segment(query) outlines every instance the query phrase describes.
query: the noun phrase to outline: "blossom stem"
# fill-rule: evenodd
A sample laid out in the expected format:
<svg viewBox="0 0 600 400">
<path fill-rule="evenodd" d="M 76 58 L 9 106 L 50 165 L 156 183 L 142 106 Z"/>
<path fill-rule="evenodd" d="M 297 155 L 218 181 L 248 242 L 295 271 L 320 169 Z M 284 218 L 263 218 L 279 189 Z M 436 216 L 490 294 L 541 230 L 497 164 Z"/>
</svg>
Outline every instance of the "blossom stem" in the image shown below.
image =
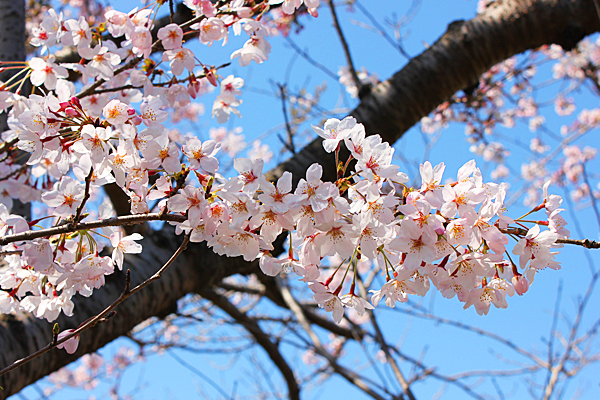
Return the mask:
<svg viewBox="0 0 600 400">
<path fill-rule="evenodd" d="M 346 260 L 345 258 L 340 264 L 329 278 L 328 278 L 324 284 L 326 286 L 328 286 L 331 282 L 338 271 L 344 263 Z"/>
</svg>

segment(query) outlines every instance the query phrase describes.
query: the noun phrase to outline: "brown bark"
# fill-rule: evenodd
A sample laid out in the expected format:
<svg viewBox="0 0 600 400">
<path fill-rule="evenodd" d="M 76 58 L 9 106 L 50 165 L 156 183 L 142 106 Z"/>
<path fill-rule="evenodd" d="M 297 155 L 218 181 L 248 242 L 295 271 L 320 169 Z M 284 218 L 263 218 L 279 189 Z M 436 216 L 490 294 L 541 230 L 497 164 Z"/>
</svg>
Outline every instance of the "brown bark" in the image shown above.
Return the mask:
<svg viewBox="0 0 600 400">
<path fill-rule="evenodd" d="M 600 23 L 592 0 L 500 0 L 483 15 L 466 22 L 454 22 L 437 42 L 389 79 L 373 88 L 352 113 L 365 127 L 369 134 L 379 133 L 388 142 L 393 143 L 412 126 L 442 102 L 450 98 L 454 93 L 475 83 L 479 76 L 495 64 L 511 56 L 545 44 L 558 43 L 570 48 L 585 36 L 600 30 Z M 239 259 L 221 258 L 202 245 L 191 246 L 160 281 L 154 283 L 119 306 L 117 316 L 82 335 L 79 349 L 75 355 L 69 357 L 64 351 L 54 350 L 41 358 L 0 378 L 0 385 L 6 389 L 0 392 L 0 398 L 4 398 L 85 354 L 96 350 L 128 331 L 137 324 L 152 316 L 165 315 L 174 309 L 177 299 L 191 292 L 198 292 L 225 277 L 237 273 L 247 273 L 257 267 Z M 41 348 L 51 340 L 51 324 L 27 315 L 7 316 L 0 319 L 0 368 Z M 128 256 L 127 261 L 135 284 L 147 278 L 165 262 L 181 240 L 169 229 L 148 234 L 144 244 L 144 254 L 137 257 Z M 96 314 L 118 296 L 124 284 L 124 275 L 118 274 L 109 279 L 105 287 L 95 292 L 91 298 L 78 298 L 73 318 L 60 317 L 59 322 L 61 329 L 77 326 L 82 321 Z M 290 160 L 283 163 L 269 174 L 273 179 L 286 170 L 291 171 L 298 180 L 310 165 L 327 157 L 319 141 L 315 141 Z M 335 172 L 327 162 L 324 173 L 326 179 L 333 179 Z"/>
<path fill-rule="evenodd" d="M 476 84 L 480 76 L 496 64 L 517 54 L 548 44 L 559 44 L 570 49 L 586 36 L 600 30 L 600 20 L 592 0 L 499 0 L 486 13 L 468 21 L 456 21 L 450 24 L 445 34 L 434 44 L 387 80 L 375 86 L 369 95 L 362 97 L 360 105 L 350 114 L 363 124 L 368 134 L 380 134 L 385 141 L 393 144 L 410 128 L 458 91 Z M 301 178 L 307 167 L 329 157 L 318 138 L 289 160 L 281 164 L 270 173 L 272 178 L 279 176 L 285 171 L 291 171 L 296 181 Z M 332 180 L 336 177 L 334 169 L 328 169 L 324 174 L 324 179 Z"/>
<path fill-rule="evenodd" d="M 0 3 L 0 61 L 24 61 L 26 56 L 24 42 L 26 37 L 25 26 L 25 4 L 24 0 L 2 0 Z M 6 112 L 0 115 L 0 133 L 8 129 L 6 121 Z M 8 70 L 0 74 L 0 81 L 5 82 L 13 75 L 13 70 Z"/>
<path fill-rule="evenodd" d="M 71 356 L 58 348 L 51 351 L 0 378 L 0 384 L 4 389 L 0 394 L 2 398 L 15 393 L 24 387 L 75 360 L 83 355 L 97 350 L 118 337 L 125 334 L 142 321 L 153 316 L 163 317 L 177 310 L 177 300 L 189 293 L 194 293 L 203 287 L 207 287 L 234 273 L 243 273 L 256 267 L 252 264 L 244 262 L 241 257 L 229 259 L 216 255 L 203 244 L 191 244 L 188 248 L 165 273 L 160 280 L 154 282 L 119 305 L 115 316 L 82 334 L 77 352 Z M 43 347 L 52 340 L 52 324 L 25 314 L 16 316 L 8 315 L 0 316 L 0 365 L 3 367 Z M 175 236 L 172 229 L 167 228 L 153 233 L 143 240 L 144 252 L 139 255 L 128 255 L 124 267 L 131 270 L 131 288 L 148 278 L 166 262 L 183 240 L 183 236 Z M 106 285 L 97 291 L 89 298 L 76 295 L 74 316 L 70 317 L 61 316 L 57 321 L 61 330 L 76 328 L 87 319 L 98 314 L 119 297 L 125 285 L 125 273 L 119 271 L 107 278 Z"/>
</svg>

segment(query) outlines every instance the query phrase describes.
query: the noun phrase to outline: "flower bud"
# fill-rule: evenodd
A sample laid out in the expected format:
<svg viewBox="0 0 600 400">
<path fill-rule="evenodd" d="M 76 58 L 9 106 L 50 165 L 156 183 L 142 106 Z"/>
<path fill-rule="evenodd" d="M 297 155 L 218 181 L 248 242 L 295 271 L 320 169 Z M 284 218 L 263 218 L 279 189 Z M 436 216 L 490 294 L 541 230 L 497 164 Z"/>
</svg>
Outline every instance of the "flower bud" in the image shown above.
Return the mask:
<svg viewBox="0 0 600 400">
<path fill-rule="evenodd" d="M 521 296 L 522 295 L 527 292 L 529 288 L 529 284 L 526 278 L 522 275 L 514 275 L 512 279 L 512 283 L 517 294 Z"/>
<path fill-rule="evenodd" d="M 137 116 L 132 117 L 130 120 L 133 124 L 137 126 L 141 124 L 142 122 L 142 121 L 141 117 Z"/>
<path fill-rule="evenodd" d="M 73 117 L 79 116 L 80 114 L 77 110 L 71 107 L 69 107 L 64 110 L 67 115 Z"/>
<path fill-rule="evenodd" d="M 187 86 L 187 90 L 189 95 L 194 99 L 196 99 L 196 97 L 198 90 L 197 91 L 198 82 L 196 81 L 192 82 L 190 82 Z"/>
<path fill-rule="evenodd" d="M 79 97 L 73 96 L 70 101 L 71 101 L 72 104 L 79 108 L 82 108 L 81 104 L 78 98 Z"/>
<path fill-rule="evenodd" d="M 216 77 L 214 73 L 214 70 L 212 69 L 209 70 L 207 67 L 204 67 L 204 71 L 206 75 L 206 77 L 212 85 L 216 87 L 218 86 Z"/>
</svg>

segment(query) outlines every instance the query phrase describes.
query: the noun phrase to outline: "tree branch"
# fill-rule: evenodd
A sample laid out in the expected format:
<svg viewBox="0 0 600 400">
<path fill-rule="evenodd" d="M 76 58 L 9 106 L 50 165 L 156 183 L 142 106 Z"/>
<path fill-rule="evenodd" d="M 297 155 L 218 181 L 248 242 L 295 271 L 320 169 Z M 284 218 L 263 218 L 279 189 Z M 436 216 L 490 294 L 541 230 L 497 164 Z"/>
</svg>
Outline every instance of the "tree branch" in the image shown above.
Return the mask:
<svg viewBox="0 0 600 400">
<path fill-rule="evenodd" d="M 267 353 L 270 358 L 283 375 L 288 387 L 288 395 L 290 400 L 300 400 L 300 389 L 293 371 L 280 352 L 277 344 L 272 342 L 270 338 L 260 327 L 257 322 L 249 318 L 246 314 L 242 312 L 225 297 L 221 295 L 209 288 L 204 288 L 197 293 L 209 300 L 233 318 L 249 332 L 254 337 L 256 341 Z"/>
</svg>

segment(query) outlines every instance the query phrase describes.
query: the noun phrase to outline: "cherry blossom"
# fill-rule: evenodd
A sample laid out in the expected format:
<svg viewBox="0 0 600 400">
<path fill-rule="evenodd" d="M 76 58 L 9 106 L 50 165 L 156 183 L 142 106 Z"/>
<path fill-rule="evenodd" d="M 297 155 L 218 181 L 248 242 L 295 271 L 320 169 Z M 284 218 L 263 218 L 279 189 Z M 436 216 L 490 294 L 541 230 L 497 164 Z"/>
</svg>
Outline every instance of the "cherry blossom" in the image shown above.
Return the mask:
<svg viewBox="0 0 600 400">
<path fill-rule="evenodd" d="M 58 345 L 57 348 L 64 349 L 67 353 L 72 354 L 76 352 L 79 342 L 79 335 L 75 335 L 75 336 L 61 344 Z M 57 339 L 60 340 L 71 334 L 76 330 L 73 329 L 69 329 L 58 334 Z"/>
<path fill-rule="evenodd" d="M 268 60 L 268 56 L 271 50 L 271 46 L 263 36 L 255 34 L 244 44 L 243 48 L 235 51 L 231 55 L 231 59 L 239 58 L 239 66 L 247 66 L 254 60 L 258 65 L 267 60 Z"/>
<path fill-rule="evenodd" d="M 198 24 L 198 26 L 194 26 L 194 29 L 198 29 L 200 33 L 200 39 L 201 43 L 211 46 L 214 42 L 223 39 L 223 46 L 227 44 L 228 31 L 223 20 L 219 18 L 210 17 L 205 19 Z"/>
<path fill-rule="evenodd" d="M 240 112 L 235 107 L 239 106 L 242 101 L 233 96 L 229 94 L 225 93 L 218 96 L 213 105 L 212 112 L 212 116 L 217 119 L 217 123 L 225 123 L 229 118 L 231 113 L 233 113 L 239 117 L 241 117 Z"/>
<path fill-rule="evenodd" d="M 527 262 L 531 260 L 530 267 L 536 269 L 541 269 L 548 267 L 555 269 L 560 268 L 554 261 L 554 256 L 556 253 L 551 252 L 551 248 L 556 242 L 558 238 L 558 234 L 548 230 L 541 232 L 540 225 L 535 225 L 527 231 L 527 235 L 516 244 L 512 252 L 516 255 L 520 255 L 519 262 L 521 268 L 525 268 Z"/>
<path fill-rule="evenodd" d="M 78 48 L 84 48 L 88 47 L 91 42 L 92 38 L 91 31 L 89 25 L 86 20 L 82 15 L 78 20 L 71 19 L 64 21 L 64 26 L 69 33 L 64 36 L 62 41 L 64 45 L 71 45 L 78 46 Z"/>
<path fill-rule="evenodd" d="M 182 74 L 185 68 L 190 72 L 193 72 L 196 62 L 193 54 L 190 49 L 184 48 L 180 48 L 178 49 L 168 50 L 163 53 L 163 61 L 169 61 L 172 73 L 177 76 Z"/>
<path fill-rule="evenodd" d="M 208 140 L 202 143 L 197 137 L 190 137 L 186 140 L 186 144 L 182 146 L 182 151 L 188 158 L 191 168 L 196 169 L 201 168 L 208 173 L 213 174 L 218 170 L 219 164 L 215 156 L 221 147 L 221 143 L 218 143 L 213 140 Z"/>
<path fill-rule="evenodd" d="M 94 78 L 97 76 L 107 81 L 113 78 L 115 66 L 121 62 L 121 57 L 117 54 L 108 51 L 108 47 L 98 45 L 92 49 L 80 49 L 79 52 L 84 58 L 91 60 L 86 66 L 87 73 L 89 77 Z"/>
<path fill-rule="evenodd" d="M 126 104 L 116 99 L 111 101 L 103 107 L 102 114 L 110 124 L 123 124 L 128 120 L 130 116 L 129 111 L 130 107 Z"/>
<path fill-rule="evenodd" d="M 341 121 L 334 118 L 328 119 L 325 123 L 324 129 L 313 125 L 312 127 L 315 132 L 324 139 L 323 146 L 328 153 L 333 152 L 337 147 L 340 141 L 349 137 L 353 128 L 356 127 L 356 120 L 352 117 L 347 117 Z"/>
<path fill-rule="evenodd" d="M 320 307 L 324 308 L 328 312 L 332 312 L 333 318 L 336 323 L 340 323 L 344 313 L 343 305 L 341 299 L 337 295 L 332 293 L 322 284 L 318 282 L 313 282 L 315 283 L 309 284 L 309 287 L 314 293 L 313 297 Z"/>
<path fill-rule="evenodd" d="M 158 125 L 167 120 L 168 116 L 168 112 L 161 110 L 162 104 L 162 100 L 158 97 L 148 96 L 146 100 L 142 103 L 140 117 L 146 126 L 150 127 Z"/>
<path fill-rule="evenodd" d="M 170 24 L 158 30 L 157 37 L 161 40 L 164 50 L 172 50 L 182 48 L 183 30 L 176 24 Z"/>
<path fill-rule="evenodd" d="M 60 181 L 56 183 L 54 190 L 49 191 L 42 194 L 42 201 L 50 207 L 54 207 L 54 215 L 63 217 L 67 217 L 73 215 L 84 197 L 84 185 L 81 183 L 68 176 L 64 176 Z"/>
<path fill-rule="evenodd" d="M 50 56 L 45 60 L 38 57 L 33 58 L 27 63 L 32 70 L 31 77 L 30 77 L 32 85 L 38 86 L 45 85 L 46 88 L 50 90 L 55 89 L 57 81 L 57 79 L 66 78 L 68 77 L 68 72 L 65 68 L 54 63 L 54 56 Z"/>
<path fill-rule="evenodd" d="M 81 140 L 77 142 L 73 145 L 73 150 L 84 154 L 89 153 L 93 162 L 96 163 L 101 163 L 108 154 L 109 147 L 106 143 L 110 137 L 112 132 L 110 128 L 104 128 L 100 127 L 96 128 L 93 125 L 87 124 L 82 127 L 81 134 Z"/>
<path fill-rule="evenodd" d="M 135 233 L 124 237 L 122 231 L 118 231 L 110 235 L 111 244 L 113 245 L 112 260 L 117 266 L 121 271 L 123 265 L 124 257 L 124 253 L 134 254 L 142 252 L 142 246 L 134 241 L 138 240 L 142 240 L 144 238 L 139 233 Z"/>
</svg>

